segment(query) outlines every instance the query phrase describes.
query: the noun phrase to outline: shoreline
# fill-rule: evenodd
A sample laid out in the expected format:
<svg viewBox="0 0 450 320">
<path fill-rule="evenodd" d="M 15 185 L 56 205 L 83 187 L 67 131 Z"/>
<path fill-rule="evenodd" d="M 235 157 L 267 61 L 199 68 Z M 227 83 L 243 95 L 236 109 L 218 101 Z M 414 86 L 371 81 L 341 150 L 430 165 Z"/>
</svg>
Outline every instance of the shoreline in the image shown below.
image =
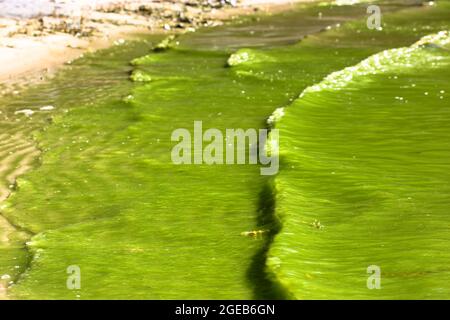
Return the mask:
<svg viewBox="0 0 450 320">
<path fill-rule="evenodd" d="M 71 26 L 75 18 L 64 16 L 58 17 L 46 16 L 27 19 L 19 18 L 0 18 L 0 61 L 3 66 L 0 72 L 0 96 L 7 94 L 20 94 L 20 88 L 46 79 L 67 62 L 74 60 L 87 52 L 92 52 L 112 46 L 116 42 L 121 42 L 125 40 L 134 40 L 145 34 L 166 34 L 181 33 L 205 27 L 219 25 L 237 18 L 257 13 L 270 14 L 288 10 L 297 4 L 311 2 L 316 0 L 243 0 L 234 6 L 226 5 L 217 8 L 207 7 L 183 7 L 183 11 L 175 4 L 171 3 L 163 7 L 165 11 L 158 10 L 156 15 L 149 14 L 140 7 L 127 7 L 122 4 L 107 10 L 89 12 L 81 17 L 76 27 Z M 155 10 L 153 6 L 161 7 L 161 3 L 150 2 L 146 10 Z"/>
<path fill-rule="evenodd" d="M 21 90 L 40 81 L 45 81 L 68 62 L 76 59 L 85 53 L 103 49 L 126 40 L 136 40 L 147 34 L 174 34 L 194 30 L 188 30 L 223 24 L 227 21 L 257 13 L 271 14 L 288 10 L 297 4 L 311 2 L 316 0 L 244 0 L 235 6 L 228 6 L 217 9 L 200 10 L 181 28 L 176 25 L 180 19 L 157 17 L 153 19 L 143 20 L 133 13 L 119 14 L 114 17 L 117 21 L 105 20 L 96 21 L 95 32 L 89 35 L 83 35 L 73 34 L 72 30 L 55 30 L 53 26 L 45 27 L 46 17 L 26 19 L 20 18 L 0 18 L 0 61 L 3 66 L 0 72 L 0 96 L 11 94 L 19 95 Z M 0 213 L 0 245 L 7 247 L 11 244 L 10 235 L 17 231 L 16 227 Z M 0 300 L 9 299 L 8 292 L 8 285 L 9 279 L 0 279 Z M 11 189 L 0 187 L 0 204 L 11 195 Z M 31 168 L 27 165 L 19 169 L 10 179 L 14 180 L 9 182 L 14 183 L 17 178 Z M 59 24 L 67 21 L 70 17 L 48 17 L 49 21 Z M 118 23 L 117 19 L 125 19 L 124 23 Z M 90 28 L 89 22 L 86 27 Z"/>
</svg>

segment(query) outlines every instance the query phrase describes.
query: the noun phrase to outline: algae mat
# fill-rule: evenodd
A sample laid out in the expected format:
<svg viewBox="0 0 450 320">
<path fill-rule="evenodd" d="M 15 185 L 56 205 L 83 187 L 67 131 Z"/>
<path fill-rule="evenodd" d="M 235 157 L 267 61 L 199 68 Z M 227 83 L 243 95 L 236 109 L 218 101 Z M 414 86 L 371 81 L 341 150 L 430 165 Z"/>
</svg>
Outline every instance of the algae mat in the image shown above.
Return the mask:
<svg viewBox="0 0 450 320">
<path fill-rule="evenodd" d="M 204 128 L 265 128 L 267 119 L 276 108 L 290 104 L 306 88 L 318 83 L 330 73 L 358 63 L 369 56 L 386 49 L 410 45 L 425 35 L 446 29 L 447 6 L 432 8 L 415 8 L 385 15 L 386 26 L 381 32 L 367 29 L 365 19 L 349 22 L 309 37 L 293 45 L 295 36 L 286 37 L 284 20 L 278 16 L 261 18 L 260 22 L 248 21 L 177 38 L 167 44 L 170 49 L 145 55 L 136 51 L 128 56 L 133 65 L 119 67 L 114 81 L 105 89 L 101 81 L 89 83 L 84 90 L 99 93 L 86 101 L 61 93 L 60 101 L 51 102 L 59 110 L 44 130 L 34 131 L 41 152 L 41 165 L 18 181 L 18 188 L 1 211 L 14 224 L 34 234 L 27 244 L 30 261 L 9 291 L 13 298 L 76 299 L 120 298 L 157 299 L 190 298 L 301 298 L 316 297 L 314 291 L 305 291 L 301 286 L 309 282 L 300 276 L 293 276 L 300 283 L 289 284 L 290 269 L 285 274 L 275 270 L 274 258 L 288 262 L 291 257 L 284 257 L 276 250 L 293 251 L 292 243 L 283 243 L 290 221 L 286 213 L 280 233 L 272 243 L 272 238 L 279 228 L 272 213 L 282 210 L 285 189 L 279 186 L 287 171 L 288 151 L 300 155 L 284 144 L 295 129 L 284 129 L 281 120 L 282 168 L 275 182 L 279 193 L 274 207 L 270 178 L 259 176 L 259 167 L 250 165 L 216 166 L 178 166 L 171 163 L 170 154 L 172 148 L 171 133 L 178 128 L 192 129 L 194 121 L 201 120 Z M 324 29 L 332 23 L 353 20 L 365 15 L 365 6 L 301 6 L 286 22 L 308 17 L 317 24 L 312 32 Z M 68 266 L 78 266 L 81 271 L 81 289 L 69 291 L 66 286 Z M 312 232 L 326 232 L 330 228 L 322 218 L 304 216 L 305 228 Z M 311 280 L 313 288 L 334 297 L 334 281 L 323 286 Z M 270 230 L 263 237 L 255 238 L 240 235 L 249 230 Z M 99 71 L 108 69 L 109 60 L 92 58 Z M 325 224 L 323 229 L 310 228 L 314 218 Z M 269 244 L 270 248 L 269 273 L 265 266 L 265 255 Z M 273 33 L 250 32 L 253 24 Z M 295 272 L 302 272 L 303 266 L 295 260 L 291 264 Z M 222 42 L 208 42 L 215 35 L 227 35 Z M 309 33 L 300 23 L 297 39 Z M 296 210 L 302 202 L 292 196 L 292 205 Z M 404 7 L 388 5 L 385 11 L 394 11 Z M 126 80 L 131 69 L 134 84 Z M 302 197 L 308 193 L 302 190 L 295 194 Z M 416 30 L 411 30 L 410 21 L 415 21 Z M 352 287 L 341 295 L 353 294 Z M 302 242 L 304 237 L 298 236 L 295 242 Z M 321 252 L 312 247 L 309 252 Z"/>
<path fill-rule="evenodd" d="M 281 144 L 282 170 L 276 180 L 277 200 L 276 211 L 284 226 L 271 247 L 268 265 L 282 283 L 296 298 L 321 299 L 339 298 L 354 299 L 448 299 L 450 292 L 449 246 L 450 242 L 449 220 L 450 154 L 449 100 L 448 91 L 450 79 L 449 31 L 442 31 L 425 37 L 412 46 L 383 51 L 354 66 L 332 74 L 319 83 L 306 89 L 294 103 L 283 110 L 285 114 L 276 124 L 283 139 Z"/>
</svg>

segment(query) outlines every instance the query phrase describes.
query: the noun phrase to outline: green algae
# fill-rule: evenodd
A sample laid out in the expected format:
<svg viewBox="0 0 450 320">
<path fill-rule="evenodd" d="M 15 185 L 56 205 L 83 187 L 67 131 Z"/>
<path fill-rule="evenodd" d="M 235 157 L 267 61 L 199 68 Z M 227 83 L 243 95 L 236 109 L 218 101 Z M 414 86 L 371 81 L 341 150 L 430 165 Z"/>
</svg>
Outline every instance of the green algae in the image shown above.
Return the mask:
<svg viewBox="0 0 450 320">
<path fill-rule="evenodd" d="M 130 78 L 132 80 L 136 82 L 148 82 L 152 81 L 152 77 L 149 75 L 144 73 L 139 70 L 134 70 L 131 75 Z"/>
<path fill-rule="evenodd" d="M 270 62 L 270 56 L 265 55 L 262 53 L 258 51 L 250 49 L 239 49 L 239 50 L 232 54 L 230 56 L 227 61 L 227 65 L 231 67 L 236 66 L 242 64 L 248 64 L 265 63 Z"/>
<path fill-rule="evenodd" d="M 170 49 L 172 46 L 173 48 L 173 42 L 176 38 L 176 36 L 175 35 L 171 35 L 165 38 L 154 46 L 153 51 L 157 52 L 162 51 L 164 51 Z"/>
<path fill-rule="evenodd" d="M 53 104 L 64 112 L 53 118 L 51 125 L 37 135 L 42 154 L 42 165 L 19 180 L 19 188 L 2 212 L 13 222 L 36 234 L 27 245 L 32 255 L 30 265 L 10 292 L 16 298 L 72 299 L 127 298 L 147 299 L 204 298 L 288 298 L 294 290 L 275 268 L 284 258 L 274 254 L 279 246 L 290 252 L 297 249 L 282 245 L 282 234 L 272 239 L 281 229 L 273 212 L 287 221 L 274 199 L 270 180 L 259 175 L 258 166 L 175 166 L 170 160 L 171 134 L 177 128 L 191 129 L 195 120 L 202 120 L 204 128 L 265 128 L 272 111 L 293 102 L 304 89 L 313 85 L 332 72 L 355 64 L 370 55 L 385 49 L 411 44 L 425 34 L 443 29 L 447 12 L 436 10 L 424 15 L 423 8 L 386 16 L 391 27 L 380 32 L 367 30 L 363 20 L 312 36 L 295 45 L 287 45 L 309 33 L 316 32 L 333 22 L 351 19 L 364 15 L 363 7 L 333 7 L 303 7 L 297 12 L 265 18 L 260 21 L 222 27 L 181 36 L 169 50 L 137 55 L 135 50 L 126 54 L 132 63 L 132 69 L 122 59 L 116 65 L 118 72 L 113 79 L 100 87 L 93 81 L 84 85 L 83 89 L 99 91 L 85 100 L 76 98 L 77 87 L 72 89 L 73 95 L 67 96 L 65 92 Z M 81 267 L 81 289 L 73 291 L 66 288 L 67 267 L 72 265 Z M 225 67 L 233 50 L 243 47 L 258 59 Z M 301 218 L 300 224 L 319 232 L 328 230 L 328 223 L 318 216 Z M 104 72 L 109 80 L 111 60 L 92 58 L 97 72 Z M 250 230 L 269 230 L 267 234 L 259 239 L 244 237 L 240 234 Z M 130 71 L 151 82 L 127 82 Z M 275 186 L 281 200 L 285 190 L 277 177 Z M 285 167 L 292 150 L 281 149 Z M 265 266 L 268 246 L 275 248 L 270 250 L 269 273 Z M 243 36 L 242 31 L 256 28 L 256 32 Z M 277 124 L 285 109 L 271 120 Z M 296 193 L 295 206 L 305 195 Z M 320 248 L 311 247 L 310 252 L 320 254 Z M 286 29 L 298 31 L 286 37 Z M 418 30 L 411 33 L 411 20 Z M 298 20 L 297 30 L 289 24 Z M 319 10 L 323 13 L 321 21 L 316 17 Z M 262 36 L 262 30 L 276 30 Z M 280 141 L 291 132 L 287 128 Z M 296 293 L 295 298 L 308 298 Z"/>
<path fill-rule="evenodd" d="M 8 188 L 11 183 L 9 176 L 16 170 L 23 170 L 25 166 L 38 166 L 40 162 L 38 148 L 35 144 L 36 133 L 46 128 L 52 121 L 56 121 L 64 115 L 68 107 L 75 108 L 80 105 L 92 105 L 93 101 L 116 95 L 121 96 L 115 85 L 121 82 L 123 93 L 127 92 L 129 85 L 127 81 L 129 69 L 128 62 L 133 56 L 141 56 L 148 51 L 150 44 L 146 40 L 137 42 L 127 42 L 126 45 L 119 46 L 93 54 L 86 55 L 81 59 L 74 62 L 60 72 L 48 83 L 43 83 L 27 89 L 18 86 L 19 95 L 10 95 L 1 97 L 2 105 L 0 117 L 1 137 L 1 152 L 2 158 L 6 153 L 13 160 L 0 175 L 0 189 L 4 187 Z M 8 242 L 0 245 L 1 254 L 0 259 L 0 275 L 10 275 L 9 281 L 16 282 L 20 276 L 27 268 L 32 257 L 24 244 L 32 234 L 29 225 L 13 222 L 14 218 L 10 217 L 11 227 L 17 229 L 8 235 Z M 15 114 L 19 110 L 27 109 L 33 110 L 33 115 L 29 117 L 22 114 Z M 18 192 L 25 183 L 14 183 L 11 192 Z M 40 107 L 54 105 L 56 110 L 50 111 L 41 111 Z M 3 215 L 7 209 L 6 204 L 2 202 L 0 209 Z M 155 42 L 159 41 L 161 37 L 157 35 Z M 4 232 L 3 228 L 0 233 Z"/>
<path fill-rule="evenodd" d="M 450 132 L 446 88 L 450 80 L 450 55 L 446 46 L 450 38 L 448 32 L 428 36 L 410 47 L 389 50 L 375 55 L 354 66 L 332 74 L 319 83 L 305 90 L 299 99 L 285 109 L 285 115 L 275 123 L 283 138 L 280 149 L 283 155 L 282 170 L 276 179 L 277 195 L 276 213 L 282 217 L 283 227 L 270 249 L 268 265 L 285 287 L 298 299 L 447 299 L 449 295 L 448 243 L 450 236 L 448 229 L 449 159 L 448 144 Z M 381 269 L 381 290 L 369 290 L 367 268 L 374 265 Z M 319 231 L 311 222 L 319 220 L 323 226 Z"/>
</svg>

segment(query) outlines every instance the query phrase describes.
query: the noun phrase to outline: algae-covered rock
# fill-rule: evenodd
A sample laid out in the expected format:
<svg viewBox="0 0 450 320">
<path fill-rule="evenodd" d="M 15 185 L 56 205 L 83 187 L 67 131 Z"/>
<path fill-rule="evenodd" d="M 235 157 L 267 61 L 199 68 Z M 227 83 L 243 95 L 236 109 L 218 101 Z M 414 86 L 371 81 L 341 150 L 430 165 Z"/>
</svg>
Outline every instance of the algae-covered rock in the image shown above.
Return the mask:
<svg viewBox="0 0 450 320">
<path fill-rule="evenodd" d="M 263 53 L 252 49 L 247 49 L 243 48 L 245 49 L 240 49 L 234 53 L 230 55 L 230 56 L 227 61 L 227 65 L 231 67 L 248 63 L 259 63 L 272 60 L 270 58 L 270 57 Z"/>
<path fill-rule="evenodd" d="M 144 72 L 140 70 L 134 70 L 131 75 L 130 78 L 132 81 L 139 82 L 148 82 L 152 81 L 152 77 Z"/>
<path fill-rule="evenodd" d="M 175 39 L 175 35 L 170 35 L 161 41 L 155 46 L 153 50 L 156 51 L 163 51 L 169 49 L 172 45 L 173 40 Z"/>
<path fill-rule="evenodd" d="M 151 63 L 157 60 L 157 55 L 155 54 L 149 54 L 138 58 L 136 58 L 131 61 L 131 65 L 136 66 L 142 65 L 146 65 Z"/>
</svg>

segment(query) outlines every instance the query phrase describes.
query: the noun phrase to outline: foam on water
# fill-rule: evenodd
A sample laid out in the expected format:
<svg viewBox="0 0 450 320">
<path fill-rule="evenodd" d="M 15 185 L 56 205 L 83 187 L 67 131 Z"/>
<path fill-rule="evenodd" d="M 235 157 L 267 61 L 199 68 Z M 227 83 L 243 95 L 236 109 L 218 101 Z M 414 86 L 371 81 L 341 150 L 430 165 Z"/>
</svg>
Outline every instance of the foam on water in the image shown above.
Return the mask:
<svg viewBox="0 0 450 320">
<path fill-rule="evenodd" d="M 301 98 L 307 93 L 325 90 L 339 90 L 346 87 L 357 77 L 363 77 L 370 74 L 376 74 L 395 69 L 409 68 L 413 66 L 433 64 L 441 59 L 441 57 L 426 49 L 429 48 L 440 48 L 444 49 L 450 42 L 450 36 L 449 31 L 441 31 L 439 33 L 428 35 L 409 47 L 386 50 L 371 56 L 358 64 L 330 74 L 321 82 L 304 90 L 300 97 Z"/>
</svg>

